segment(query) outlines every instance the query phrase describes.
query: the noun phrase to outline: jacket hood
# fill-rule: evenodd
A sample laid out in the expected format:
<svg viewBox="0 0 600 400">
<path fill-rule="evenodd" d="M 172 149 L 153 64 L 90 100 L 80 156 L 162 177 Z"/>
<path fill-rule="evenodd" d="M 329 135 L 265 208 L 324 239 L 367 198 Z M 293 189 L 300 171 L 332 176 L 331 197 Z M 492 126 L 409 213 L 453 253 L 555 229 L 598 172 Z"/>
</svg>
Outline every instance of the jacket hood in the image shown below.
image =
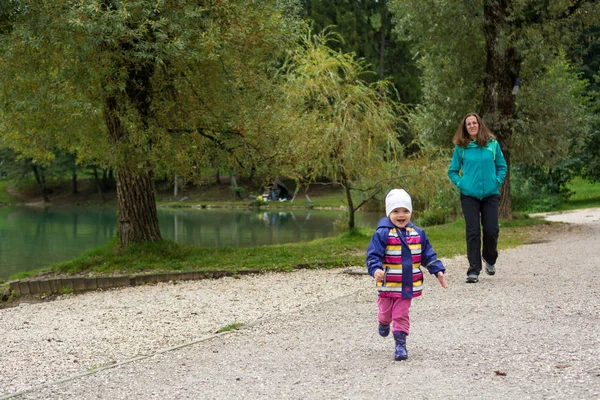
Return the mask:
<svg viewBox="0 0 600 400">
<path fill-rule="evenodd" d="M 467 148 L 475 148 L 479 147 L 478 143 L 476 140 L 472 140 L 464 147 Z M 491 144 L 497 140 L 494 140 L 496 139 L 490 138 L 485 146 L 482 147 L 489 147 L 490 145 Z"/>
<path fill-rule="evenodd" d="M 379 220 L 377 227 L 377 229 L 382 228 L 397 228 L 391 221 L 390 219 L 386 217 Z M 407 225 L 407 227 L 414 227 L 414 226 L 411 220 Z"/>
</svg>

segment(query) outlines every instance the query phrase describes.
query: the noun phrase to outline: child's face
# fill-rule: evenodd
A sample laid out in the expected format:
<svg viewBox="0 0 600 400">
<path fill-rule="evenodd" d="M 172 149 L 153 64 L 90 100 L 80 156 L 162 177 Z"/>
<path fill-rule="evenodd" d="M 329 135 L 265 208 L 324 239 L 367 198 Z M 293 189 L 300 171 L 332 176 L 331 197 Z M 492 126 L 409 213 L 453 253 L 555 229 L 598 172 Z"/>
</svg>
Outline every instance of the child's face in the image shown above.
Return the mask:
<svg viewBox="0 0 600 400">
<path fill-rule="evenodd" d="M 403 228 L 410 222 L 411 216 L 411 212 L 407 209 L 403 207 L 393 209 L 389 216 L 391 221 L 396 227 Z"/>
</svg>

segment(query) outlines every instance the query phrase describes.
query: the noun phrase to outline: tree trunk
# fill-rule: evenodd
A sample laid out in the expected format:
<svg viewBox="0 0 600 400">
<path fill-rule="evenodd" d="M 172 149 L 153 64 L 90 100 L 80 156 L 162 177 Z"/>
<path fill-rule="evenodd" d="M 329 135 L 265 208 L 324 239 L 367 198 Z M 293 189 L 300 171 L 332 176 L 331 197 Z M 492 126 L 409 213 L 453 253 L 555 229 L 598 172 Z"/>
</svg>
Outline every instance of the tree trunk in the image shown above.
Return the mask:
<svg viewBox="0 0 600 400">
<path fill-rule="evenodd" d="M 174 191 L 173 193 L 175 198 L 177 198 L 178 194 L 178 178 L 177 174 L 175 174 L 174 179 Z"/>
<path fill-rule="evenodd" d="M 385 60 L 385 50 L 387 30 L 388 30 L 387 25 L 387 9 L 386 0 L 381 0 L 380 4 L 381 10 L 381 26 L 380 31 L 379 54 L 379 79 L 384 79 L 385 70 L 384 66 Z"/>
<path fill-rule="evenodd" d="M 151 174 L 147 172 L 137 173 L 129 171 L 125 169 L 116 170 L 118 215 L 117 226 L 117 231 L 121 246 L 125 247 L 131 244 L 152 241 L 158 241 L 162 240 L 159 227 L 157 213 L 156 204 Z"/>
<path fill-rule="evenodd" d="M 230 182 L 231 180 L 230 187 L 231 189 L 235 194 L 238 200 L 242 200 L 241 192 L 241 188 L 239 186 L 238 187 L 236 174 L 232 171 L 230 173 Z"/>
<path fill-rule="evenodd" d="M 44 202 L 50 202 L 49 196 L 48 195 L 48 191 L 46 187 L 45 179 L 45 175 L 42 168 L 38 169 L 37 165 L 36 165 L 32 163 L 32 168 L 36 182 L 37 182 L 40 189 L 40 191 L 43 197 Z"/>
<path fill-rule="evenodd" d="M 512 90 L 520 71 L 520 60 L 508 36 L 508 27 L 507 14 L 511 4 L 511 0 L 484 0 L 484 29 L 486 40 L 487 61 L 486 66 L 487 75 L 485 80 L 482 110 L 482 115 L 486 124 L 498 139 L 508 166 L 507 176 L 501 190 L 500 210 L 499 214 L 501 218 L 512 219 L 512 210 L 510 196 L 510 145 L 513 122 L 515 115 L 515 101 Z"/>
<path fill-rule="evenodd" d="M 118 210 L 117 231 L 121 247 L 126 247 L 131 244 L 153 241 L 162 241 L 156 208 L 155 191 L 153 185 L 151 165 L 143 159 L 132 158 L 127 160 L 115 170 L 117 189 L 117 204 Z M 126 127 L 122 124 L 119 116 L 125 107 L 126 103 L 133 106 L 139 115 L 142 124 L 140 128 L 147 129 L 151 111 L 152 90 L 151 79 L 155 67 L 151 63 L 142 65 L 125 65 L 128 73 L 125 90 L 126 97 L 117 97 L 117 95 L 106 95 L 104 102 L 104 115 L 108 133 L 116 152 L 120 151 L 119 147 L 127 140 L 128 133 Z M 139 169 L 140 162 L 147 164 L 144 169 Z M 131 50 L 124 47 L 124 51 Z"/>
<path fill-rule="evenodd" d="M 344 178 L 343 183 L 347 201 L 348 207 L 348 226 L 349 230 L 353 230 L 355 227 L 355 211 L 356 211 L 354 207 L 353 202 L 350 186 L 350 183 L 345 179 Z"/>
<path fill-rule="evenodd" d="M 101 181 L 103 189 L 105 192 L 109 190 L 111 178 L 109 178 L 109 173 L 108 169 L 103 169 L 102 172 L 102 179 Z"/>
<path fill-rule="evenodd" d="M 75 156 L 73 156 L 72 173 L 72 194 L 76 194 L 78 193 L 77 176 L 77 169 Z"/>
<path fill-rule="evenodd" d="M 106 202 L 105 197 L 104 195 L 102 183 L 99 177 L 98 172 L 96 166 L 93 166 L 93 173 L 97 188 L 103 204 L 104 203 Z"/>
<path fill-rule="evenodd" d="M 118 210 L 117 231 L 121 247 L 126 247 L 131 244 L 162 240 L 159 227 L 156 206 L 155 193 L 153 187 L 152 174 L 150 168 L 146 170 L 139 170 L 136 166 L 130 167 L 124 165 L 115 171 L 117 188 L 117 206 Z M 119 143 L 127 134 L 118 116 L 118 102 L 116 98 L 108 95 L 105 101 L 105 119 L 110 137 L 114 146 L 119 146 Z"/>
</svg>

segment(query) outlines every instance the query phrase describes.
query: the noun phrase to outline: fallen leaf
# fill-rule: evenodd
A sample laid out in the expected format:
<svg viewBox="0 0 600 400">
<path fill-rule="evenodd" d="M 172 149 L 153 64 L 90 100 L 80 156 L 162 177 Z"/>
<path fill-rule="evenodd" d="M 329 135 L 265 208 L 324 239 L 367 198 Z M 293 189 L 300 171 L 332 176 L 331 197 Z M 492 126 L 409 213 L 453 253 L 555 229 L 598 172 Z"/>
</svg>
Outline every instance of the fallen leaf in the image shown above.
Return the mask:
<svg viewBox="0 0 600 400">
<path fill-rule="evenodd" d="M 559 364 L 554 367 L 561 369 L 562 369 L 570 367 L 570 365 L 564 364 Z"/>
<path fill-rule="evenodd" d="M 507 374 L 506 372 L 498 370 L 496 370 L 495 373 L 496 375 L 501 376 L 506 376 Z"/>
</svg>

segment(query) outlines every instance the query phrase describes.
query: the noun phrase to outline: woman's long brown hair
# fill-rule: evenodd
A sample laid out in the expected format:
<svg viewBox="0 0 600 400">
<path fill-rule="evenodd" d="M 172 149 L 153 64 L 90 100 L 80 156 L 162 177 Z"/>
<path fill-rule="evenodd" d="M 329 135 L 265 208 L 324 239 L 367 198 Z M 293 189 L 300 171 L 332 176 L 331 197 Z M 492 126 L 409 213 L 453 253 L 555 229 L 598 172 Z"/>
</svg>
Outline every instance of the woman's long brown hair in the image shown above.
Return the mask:
<svg viewBox="0 0 600 400">
<path fill-rule="evenodd" d="M 468 113 L 462 120 L 457 131 L 454 136 L 452 141 L 456 145 L 461 147 L 465 147 L 471 142 L 471 138 L 467 130 L 466 125 L 466 119 L 472 116 L 476 118 L 478 122 L 479 128 L 476 139 L 478 146 L 482 147 L 486 145 L 490 139 L 495 139 L 495 137 L 485 124 L 478 114 L 474 113 Z"/>
</svg>

